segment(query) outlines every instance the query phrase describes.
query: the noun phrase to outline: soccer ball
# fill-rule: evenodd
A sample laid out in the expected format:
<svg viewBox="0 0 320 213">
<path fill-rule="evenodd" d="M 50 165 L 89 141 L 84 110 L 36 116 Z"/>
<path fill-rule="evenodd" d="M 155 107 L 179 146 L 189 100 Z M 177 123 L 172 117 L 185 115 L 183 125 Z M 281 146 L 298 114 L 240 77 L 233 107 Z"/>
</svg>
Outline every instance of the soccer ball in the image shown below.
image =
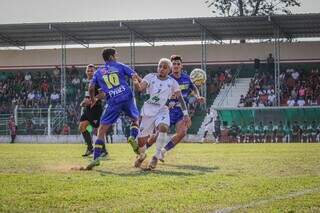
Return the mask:
<svg viewBox="0 0 320 213">
<path fill-rule="evenodd" d="M 207 79 L 206 72 L 203 70 L 199 68 L 196 68 L 192 70 L 190 74 L 190 78 L 193 83 L 197 86 L 201 86 L 205 84 Z"/>
</svg>

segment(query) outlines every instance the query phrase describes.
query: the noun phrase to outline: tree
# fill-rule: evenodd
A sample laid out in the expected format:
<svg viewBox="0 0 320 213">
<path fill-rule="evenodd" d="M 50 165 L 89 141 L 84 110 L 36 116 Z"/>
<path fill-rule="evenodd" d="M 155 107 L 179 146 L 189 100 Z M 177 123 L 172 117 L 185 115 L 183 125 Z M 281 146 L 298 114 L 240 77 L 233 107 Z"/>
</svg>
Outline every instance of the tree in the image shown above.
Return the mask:
<svg viewBox="0 0 320 213">
<path fill-rule="evenodd" d="M 212 12 L 219 15 L 224 16 L 255 16 L 261 15 L 284 14 L 291 14 L 290 7 L 296 7 L 301 5 L 300 0 L 205 0 L 205 2 L 209 8 L 213 8 Z"/>
</svg>

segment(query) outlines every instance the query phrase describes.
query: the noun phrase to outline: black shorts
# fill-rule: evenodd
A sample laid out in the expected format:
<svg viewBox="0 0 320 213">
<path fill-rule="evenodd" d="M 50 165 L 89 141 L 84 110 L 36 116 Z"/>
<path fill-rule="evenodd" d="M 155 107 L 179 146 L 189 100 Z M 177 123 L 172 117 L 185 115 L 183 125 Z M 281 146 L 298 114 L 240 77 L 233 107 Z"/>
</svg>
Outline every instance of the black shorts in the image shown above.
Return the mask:
<svg viewBox="0 0 320 213">
<path fill-rule="evenodd" d="M 91 125 L 95 128 L 99 127 L 100 122 L 100 118 L 102 114 L 103 110 L 102 106 L 100 105 L 96 105 L 92 108 L 90 108 L 86 107 L 83 112 L 83 113 L 80 118 L 80 122 L 85 121 L 89 121 L 90 125 Z"/>
</svg>

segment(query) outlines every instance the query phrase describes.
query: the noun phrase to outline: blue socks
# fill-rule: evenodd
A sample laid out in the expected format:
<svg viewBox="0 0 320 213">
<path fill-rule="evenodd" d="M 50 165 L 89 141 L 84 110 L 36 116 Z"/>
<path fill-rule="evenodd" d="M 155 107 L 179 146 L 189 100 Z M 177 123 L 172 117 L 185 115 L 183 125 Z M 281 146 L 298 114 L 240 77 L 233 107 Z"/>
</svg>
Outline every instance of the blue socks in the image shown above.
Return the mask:
<svg viewBox="0 0 320 213">
<path fill-rule="evenodd" d="M 95 142 L 94 153 L 94 160 L 95 160 L 99 157 L 100 157 L 103 152 L 104 147 L 105 143 L 103 140 L 99 139 L 98 138 Z"/>
<path fill-rule="evenodd" d="M 138 135 L 139 131 L 139 127 L 135 125 L 132 125 L 130 128 L 130 137 L 133 137 L 135 140 Z"/>
<path fill-rule="evenodd" d="M 167 152 L 168 151 L 175 147 L 175 144 L 170 140 L 164 148 Z"/>
</svg>

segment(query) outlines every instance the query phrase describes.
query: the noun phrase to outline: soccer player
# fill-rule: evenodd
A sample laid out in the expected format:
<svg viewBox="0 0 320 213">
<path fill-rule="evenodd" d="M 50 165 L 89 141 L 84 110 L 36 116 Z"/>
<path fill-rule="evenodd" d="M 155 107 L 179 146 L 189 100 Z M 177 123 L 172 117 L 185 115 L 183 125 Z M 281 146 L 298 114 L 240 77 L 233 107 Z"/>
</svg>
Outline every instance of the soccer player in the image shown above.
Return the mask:
<svg viewBox="0 0 320 213">
<path fill-rule="evenodd" d="M 299 142 L 300 140 L 300 134 L 301 130 L 300 132 L 300 127 L 297 121 L 295 121 L 292 127 L 292 141 L 295 142 Z"/>
<path fill-rule="evenodd" d="M 113 138 L 115 125 L 114 124 L 109 128 L 109 132 L 108 130 L 106 137 L 106 142 L 109 143 L 113 144 Z"/>
<path fill-rule="evenodd" d="M 126 77 L 132 78 L 133 81 L 137 81 L 140 79 L 136 72 L 127 66 L 116 61 L 116 49 L 104 49 L 102 55 L 105 62 L 105 65 L 99 68 L 94 74 L 93 78 L 90 83 L 89 92 L 92 107 L 96 104 L 95 93 L 95 87 L 97 84 L 106 95 L 107 103 L 104 112 L 101 117 L 96 141 L 95 142 L 93 161 L 86 167 L 86 170 L 90 170 L 94 167 L 100 165 L 100 158 L 103 151 L 103 147 L 105 143 L 105 135 L 117 120 L 122 112 L 130 118 L 132 122 L 128 142 L 132 147 L 135 153 L 138 153 L 138 146 L 135 140 L 138 134 L 139 128 L 138 121 L 139 113 L 134 101 L 133 93 L 126 80 Z"/>
<path fill-rule="evenodd" d="M 86 152 L 81 156 L 85 157 L 90 155 L 93 153 L 92 136 L 88 130 L 87 131 L 87 127 L 90 125 L 94 128 L 98 128 L 100 123 L 100 119 L 103 109 L 101 100 L 105 98 L 105 93 L 101 92 L 99 86 L 95 84 L 95 94 L 96 104 L 92 107 L 90 106 L 91 102 L 88 90 L 89 88 L 89 83 L 92 79 L 95 71 L 96 71 L 95 67 L 93 64 L 89 64 L 86 68 L 86 72 L 88 83 L 85 88 L 86 88 L 85 96 L 83 101 L 81 102 L 80 106 L 83 107 L 82 113 L 80 118 L 79 129 L 82 135 L 87 146 Z M 104 146 L 104 152 L 106 155 L 106 151 Z"/>
<path fill-rule="evenodd" d="M 205 129 L 204 134 L 201 140 L 202 143 L 206 141 L 205 140 L 209 131 L 211 131 L 214 136 L 214 116 L 212 112 L 211 113 L 209 108 L 208 110 L 208 114 L 209 120 L 205 125 Z"/>
<path fill-rule="evenodd" d="M 240 126 L 240 133 L 238 138 L 238 142 L 241 143 L 245 143 L 246 141 L 246 134 L 247 128 L 245 124 L 244 124 Z"/>
<path fill-rule="evenodd" d="M 291 142 L 291 138 L 292 132 L 290 122 L 288 121 L 284 128 L 285 135 L 284 137 L 284 141 L 285 143 L 289 143 Z"/>
<path fill-rule="evenodd" d="M 170 124 L 170 115 L 169 110 L 166 104 L 169 98 L 173 96 L 177 99 L 182 111 L 183 119 L 180 121 L 183 122 L 183 126 L 188 126 L 191 122 L 188 114 L 187 107 L 178 83 L 175 79 L 169 76 L 169 73 L 172 66 L 172 62 L 169 59 L 163 58 L 159 60 L 157 73 L 150 73 L 144 77 L 141 83 L 136 82 L 135 80 L 134 85 L 137 90 L 141 92 L 145 91 L 150 97 L 144 104 L 141 110 L 141 120 L 140 129 L 141 131 L 138 139 L 140 154 L 135 163 L 135 167 L 140 167 L 142 162 L 146 157 L 145 151 L 146 147 L 145 146 L 149 137 L 153 135 L 154 129 L 158 132 L 156 140 L 156 152 L 149 163 L 148 169 L 155 169 L 157 164 L 158 160 L 163 158 L 161 150 L 167 143 L 167 134 Z"/>
<path fill-rule="evenodd" d="M 301 139 L 300 141 L 301 143 L 308 142 L 308 126 L 307 121 L 304 121 L 301 127 Z"/>
<path fill-rule="evenodd" d="M 264 134 L 264 130 L 263 123 L 262 124 L 261 120 L 257 126 L 255 126 L 255 141 L 259 143 L 262 143 L 263 141 Z"/>
<path fill-rule="evenodd" d="M 122 127 L 122 131 L 127 140 L 129 139 L 130 135 L 130 122 L 128 118 L 126 117 L 128 116 L 122 115 L 120 116 Z"/>
<path fill-rule="evenodd" d="M 175 95 L 169 99 L 168 103 L 170 119 L 170 127 L 176 127 L 176 133 L 165 146 L 162 150 L 162 157 L 164 157 L 165 153 L 170 150 L 174 148 L 184 138 L 187 133 L 188 128 L 191 126 L 191 122 L 186 124 L 183 119 L 184 114 L 181 108 L 181 104 Z M 196 97 L 196 101 L 200 103 L 204 103 L 205 98 L 200 96 L 198 89 L 192 82 L 188 74 L 184 73 L 182 69 L 183 68 L 182 61 L 182 57 L 179 55 L 172 55 L 170 58 L 172 65 L 170 77 L 171 77 L 177 81 L 186 105 L 188 105 L 190 95 L 192 94 Z M 155 142 L 155 135 L 148 140 L 148 147 Z M 165 159 L 158 159 L 162 161 Z"/>
<path fill-rule="evenodd" d="M 308 130 L 309 136 L 308 134 L 309 140 L 309 142 L 316 142 L 317 130 L 317 126 L 315 121 L 312 121 L 311 125 L 309 125 Z"/>
<path fill-rule="evenodd" d="M 230 128 L 228 133 L 229 137 L 229 140 L 233 143 L 237 142 L 238 132 L 239 134 L 239 128 L 236 124 L 235 121 L 232 121 L 232 124 Z"/>
<path fill-rule="evenodd" d="M 246 135 L 246 139 L 247 143 L 251 143 L 254 142 L 255 144 L 254 136 L 255 130 L 254 126 L 254 122 L 251 122 L 249 126 L 248 127 L 247 133 Z"/>
<path fill-rule="evenodd" d="M 11 138 L 11 142 L 9 143 L 14 143 L 16 136 L 17 127 L 15 122 L 14 117 L 15 116 L 11 115 L 8 121 L 8 126 L 10 133 Z"/>
<path fill-rule="evenodd" d="M 265 126 L 265 138 L 264 142 L 273 142 L 273 124 L 271 120 L 267 126 Z"/>
<path fill-rule="evenodd" d="M 319 144 L 320 140 L 320 123 L 317 128 L 316 140 Z"/>
<path fill-rule="evenodd" d="M 215 142 L 218 143 L 219 143 L 221 135 L 221 122 L 219 116 L 217 116 L 216 120 L 214 122 L 214 132 Z"/>
<path fill-rule="evenodd" d="M 283 121 L 280 121 L 278 126 L 277 127 L 275 134 L 276 138 L 275 136 L 275 141 L 276 143 L 280 142 L 284 142 L 284 139 L 283 141 L 285 134 L 284 126 L 282 122 Z"/>
</svg>

